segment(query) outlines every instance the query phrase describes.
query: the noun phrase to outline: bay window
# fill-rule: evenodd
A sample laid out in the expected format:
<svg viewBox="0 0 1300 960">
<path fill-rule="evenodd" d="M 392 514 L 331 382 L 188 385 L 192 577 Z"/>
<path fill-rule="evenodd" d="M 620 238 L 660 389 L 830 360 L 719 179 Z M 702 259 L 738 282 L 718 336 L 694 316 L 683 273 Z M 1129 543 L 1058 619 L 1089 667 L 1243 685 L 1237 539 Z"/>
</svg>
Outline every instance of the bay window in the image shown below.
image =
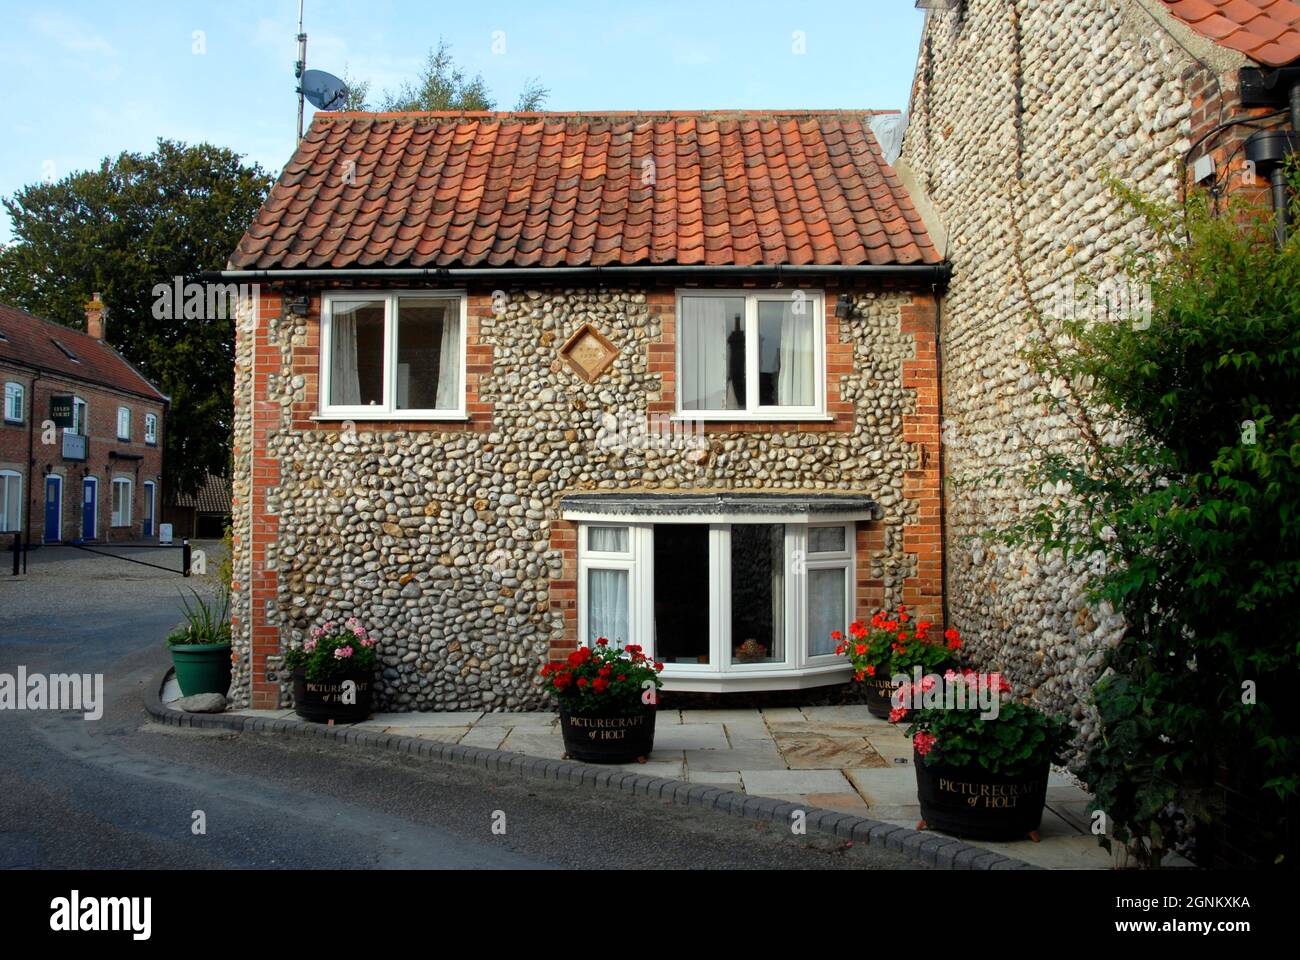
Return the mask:
<svg viewBox="0 0 1300 960">
<path fill-rule="evenodd" d="M 680 514 L 636 518 L 634 522 L 597 519 L 579 524 L 578 589 L 580 643 L 593 644 L 602 636 L 618 647 L 634 642 L 666 666 L 663 675 L 669 690 L 775 689 L 841 682 L 848 667 L 835 652 L 834 631 L 846 632 L 855 607 L 854 522 L 837 518 L 824 522 L 816 517 L 773 517 L 770 523 L 763 516 L 705 517 Z"/>
<path fill-rule="evenodd" d="M 758 292 L 685 291 L 678 294 L 677 335 L 678 416 L 688 418 L 711 419 L 786 419 L 817 418 L 825 415 L 824 298 L 819 291 L 781 290 Z"/>
<path fill-rule="evenodd" d="M 464 295 L 415 291 L 387 293 L 341 293 L 324 295 L 321 322 L 321 414 L 352 418 L 459 418 L 465 415 L 464 381 L 465 371 L 466 302 Z"/>
</svg>

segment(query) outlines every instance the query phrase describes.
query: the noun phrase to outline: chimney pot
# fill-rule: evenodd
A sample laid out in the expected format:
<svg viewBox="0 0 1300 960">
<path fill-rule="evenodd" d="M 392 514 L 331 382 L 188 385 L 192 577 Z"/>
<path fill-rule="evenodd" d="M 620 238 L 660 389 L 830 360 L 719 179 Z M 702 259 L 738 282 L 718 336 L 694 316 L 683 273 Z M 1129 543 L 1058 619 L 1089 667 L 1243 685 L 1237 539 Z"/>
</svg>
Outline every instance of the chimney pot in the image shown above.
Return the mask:
<svg viewBox="0 0 1300 960">
<path fill-rule="evenodd" d="M 103 340 L 105 327 L 104 322 L 105 308 L 97 291 L 85 306 L 86 314 L 86 331 L 88 335 L 98 340 Z"/>
</svg>

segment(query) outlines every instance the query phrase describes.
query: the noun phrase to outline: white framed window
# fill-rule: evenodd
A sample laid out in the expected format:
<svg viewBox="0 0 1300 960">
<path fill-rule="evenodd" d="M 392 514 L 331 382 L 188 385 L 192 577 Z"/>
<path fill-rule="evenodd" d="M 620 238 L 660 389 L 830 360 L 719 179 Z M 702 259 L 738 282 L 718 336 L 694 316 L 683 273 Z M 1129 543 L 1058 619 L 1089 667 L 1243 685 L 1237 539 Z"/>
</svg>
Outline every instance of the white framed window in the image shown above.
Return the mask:
<svg viewBox="0 0 1300 960">
<path fill-rule="evenodd" d="M 821 419 L 826 417 L 824 293 L 798 289 L 758 291 L 679 291 L 677 298 L 677 415 L 682 418 L 724 420 L 751 419 Z"/>
<path fill-rule="evenodd" d="M 578 588 L 579 643 L 590 645 L 603 636 L 618 647 L 634 642 L 666 666 L 663 675 L 670 689 L 697 690 L 799 686 L 806 680 L 835 683 L 847 669 L 831 633 L 846 633 L 855 608 L 855 544 L 853 522 L 770 522 L 755 516 L 742 518 L 664 517 L 633 523 L 584 522 L 579 525 Z"/>
<path fill-rule="evenodd" d="M 88 414 L 88 405 L 84 399 L 74 396 L 73 401 L 73 416 L 72 425 L 65 429 L 70 433 L 83 436 L 88 436 L 89 425 Z"/>
<path fill-rule="evenodd" d="M 0 470 L 0 532 L 19 532 L 22 516 L 22 488 L 23 478 L 20 473 L 10 470 Z"/>
<path fill-rule="evenodd" d="M 462 292 L 427 291 L 365 292 L 328 293 L 322 298 L 321 337 L 320 414 L 344 419 L 463 419 L 466 415 L 465 387 L 466 375 L 467 299 Z"/>
<path fill-rule="evenodd" d="M 114 478 L 112 481 L 111 526 L 115 528 L 131 526 L 133 497 L 132 496 L 132 480 L 125 478 Z"/>
<path fill-rule="evenodd" d="M 25 389 L 23 384 L 16 382 L 5 382 L 4 395 L 3 420 L 8 423 L 23 423 L 25 419 Z"/>
<path fill-rule="evenodd" d="M 157 445 L 157 434 L 158 418 L 156 414 L 152 413 L 147 413 L 144 418 L 144 440 L 147 445 Z"/>
<path fill-rule="evenodd" d="M 120 440 L 131 440 L 131 412 L 129 407 L 123 406 L 119 406 L 117 410 L 117 438 Z"/>
<path fill-rule="evenodd" d="M 638 530 L 628 525 L 605 525 L 593 524 L 582 528 L 583 545 L 579 567 L 580 591 L 584 599 L 580 615 L 580 636 L 583 643 L 593 645 L 600 637 L 621 648 L 630 643 L 642 643 L 639 632 L 634 633 L 636 617 L 632 615 L 633 577 L 637 568 Z"/>
</svg>

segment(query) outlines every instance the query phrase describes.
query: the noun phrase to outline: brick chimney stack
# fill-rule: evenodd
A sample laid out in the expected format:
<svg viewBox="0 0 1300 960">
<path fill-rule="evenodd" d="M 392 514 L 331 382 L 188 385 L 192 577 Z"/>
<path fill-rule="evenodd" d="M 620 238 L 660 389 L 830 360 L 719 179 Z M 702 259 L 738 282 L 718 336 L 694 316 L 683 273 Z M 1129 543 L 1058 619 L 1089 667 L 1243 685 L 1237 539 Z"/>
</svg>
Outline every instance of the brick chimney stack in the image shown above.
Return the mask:
<svg viewBox="0 0 1300 960">
<path fill-rule="evenodd" d="M 86 331 L 89 336 L 102 341 L 104 337 L 104 320 L 105 308 L 100 298 L 100 294 L 97 292 L 92 295 L 92 299 L 86 304 Z"/>
</svg>

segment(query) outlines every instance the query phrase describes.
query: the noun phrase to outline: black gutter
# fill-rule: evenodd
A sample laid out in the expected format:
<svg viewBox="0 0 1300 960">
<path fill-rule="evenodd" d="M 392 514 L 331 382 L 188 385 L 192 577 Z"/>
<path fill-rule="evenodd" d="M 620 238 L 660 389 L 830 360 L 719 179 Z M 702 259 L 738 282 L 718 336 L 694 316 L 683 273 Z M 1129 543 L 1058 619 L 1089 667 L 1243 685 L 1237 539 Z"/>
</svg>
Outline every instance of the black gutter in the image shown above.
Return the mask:
<svg viewBox="0 0 1300 960">
<path fill-rule="evenodd" d="M 478 279 L 495 279 L 525 281 L 532 279 L 590 278 L 598 281 L 602 278 L 632 279 L 640 277 L 770 277 L 777 280 L 811 276 L 854 276 L 910 280 L 945 286 L 951 275 L 951 264 L 942 264 L 778 265 L 674 265 L 538 267 L 516 267 L 344 268 L 234 269 L 202 272 L 198 279 L 206 281 L 266 280 L 275 281 L 350 279 L 370 279 L 462 281 Z"/>
</svg>

